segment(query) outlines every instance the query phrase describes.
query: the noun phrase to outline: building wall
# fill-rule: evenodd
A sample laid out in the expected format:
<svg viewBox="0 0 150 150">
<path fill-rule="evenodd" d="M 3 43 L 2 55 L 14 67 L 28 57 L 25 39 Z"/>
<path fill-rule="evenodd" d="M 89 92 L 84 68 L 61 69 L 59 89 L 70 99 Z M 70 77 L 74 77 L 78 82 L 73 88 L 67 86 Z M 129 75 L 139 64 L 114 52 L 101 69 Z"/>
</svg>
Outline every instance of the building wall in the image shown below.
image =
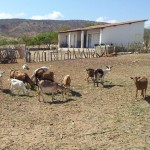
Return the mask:
<svg viewBox="0 0 150 150">
<path fill-rule="evenodd" d="M 102 31 L 102 43 L 107 44 L 111 44 L 111 43 L 119 45 L 124 45 L 122 46 L 127 47 L 129 43 L 140 42 L 142 43 L 143 42 L 144 30 L 144 22 L 141 22 L 137 23 L 129 24 L 117 26 L 106 28 L 105 27 Z"/>
<path fill-rule="evenodd" d="M 139 23 L 134 23 L 121 25 L 117 26 L 108 27 L 101 29 L 96 29 L 84 31 L 84 32 L 86 35 L 86 42 L 83 42 L 86 44 L 86 48 L 94 48 L 95 45 L 100 44 L 115 44 L 119 46 L 122 46 L 127 47 L 129 43 L 130 44 L 135 42 L 139 42 L 143 43 L 144 37 L 143 39 L 144 33 L 144 22 L 137 22 Z M 64 43 L 71 47 L 80 48 L 81 46 L 81 31 L 77 31 L 75 32 L 59 33 L 59 46 L 62 47 L 60 46 Z M 100 39 L 100 33 L 101 35 L 101 42 Z M 70 39 L 69 41 L 69 37 L 70 35 Z"/>
<path fill-rule="evenodd" d="M 94 48 L 95 44 L 99 44 L 100 30 L 98 29 L 94 29 L 96 30 L 91 30 L 87 31 L 87 35 L 86 42 L 87 40 L 86 44 L 86 47 L 90 48 Z"/>
</svg>

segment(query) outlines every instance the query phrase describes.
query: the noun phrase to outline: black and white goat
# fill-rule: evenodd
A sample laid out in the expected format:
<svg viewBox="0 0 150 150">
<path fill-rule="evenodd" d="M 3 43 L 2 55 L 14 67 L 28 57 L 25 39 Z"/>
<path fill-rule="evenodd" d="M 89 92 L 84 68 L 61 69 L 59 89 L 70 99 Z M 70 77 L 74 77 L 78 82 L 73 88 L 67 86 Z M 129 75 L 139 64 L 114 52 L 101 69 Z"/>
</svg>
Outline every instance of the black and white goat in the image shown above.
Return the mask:
<svg viewBox="0 0 150 150">
<path fill-rule="evenodd" d="M 99 80 L 103 86 L 104 85 L 104 78 L 107 73 L 110 71 L 110 72 L 113 66 L 106 66 L 106 68 L 105 69 L 97 69 L 94 71 L 94 78 L 93 81 L 94 81 L 94 87 L 96 83 L 98 88 L 98 87 Z M 100 81 L 101 80 L 101 81 Z"/>
</svg>

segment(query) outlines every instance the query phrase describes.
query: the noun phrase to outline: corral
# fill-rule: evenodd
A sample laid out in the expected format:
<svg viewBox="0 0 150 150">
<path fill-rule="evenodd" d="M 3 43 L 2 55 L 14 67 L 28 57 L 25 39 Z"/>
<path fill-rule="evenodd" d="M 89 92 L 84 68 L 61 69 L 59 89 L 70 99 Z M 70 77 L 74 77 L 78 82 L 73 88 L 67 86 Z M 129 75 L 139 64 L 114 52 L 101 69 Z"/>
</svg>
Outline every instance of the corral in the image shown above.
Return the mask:
<svg viewBox="0 0 150 150">
<path fill-rule="evenodd" d="M 150 54 L 136 54 L 122 55 L 115 57 L 107 57 L 80 59 L 58 61 L 44 62 L 29 63 L 30 69 L 26 71 L 30 76 L 36 68 L 43 66 L 47 66 L 55 73 L 56 81 L 61 82 L 64 75 L 69 74 L 72 80 L 71 85 L 72 95 L 68 97 L 68 99 L 64 101 L 61 99 L 61 95 L 56 95 L 56 101 L 52 103 L 50 95 L 45 95 L 46 102 L 44 103 L 38 101 L 37 92 L 29 90 L 29 96 L 10 96 L 10 92 L 9 90 L 10 86 L 8 81 L 10 68 L 15 68 L 20 69 L 24 62 L 18 59 L 18 63 L 11 64 L 0 64 L 0 70 L 5 71 L 3 87 L 4 87 L 4 91 L 0 93 L 0 150 L 24 150 L 26 149 L 31 150 L 35 149 L 44 150 L 72 150 L 107 149 L 112 149 L 116 150 L 125 149 L 137 149 L 141 150 L 150 148 L 150 85 L 148 85 L 147 96 L 145 100 L 138 94 L 137 100 L 135 97 L 135 86 L 130 77 L 144 75 L 150 80 Z M 107 65 L 112 65 L 113 67 L 111 72 L 106 75 L 105 80 L 105 86 L 94 87 L 92 82 L 88 83 L 85 80 L 85 68 L 101 68 Z"/>
</svg>

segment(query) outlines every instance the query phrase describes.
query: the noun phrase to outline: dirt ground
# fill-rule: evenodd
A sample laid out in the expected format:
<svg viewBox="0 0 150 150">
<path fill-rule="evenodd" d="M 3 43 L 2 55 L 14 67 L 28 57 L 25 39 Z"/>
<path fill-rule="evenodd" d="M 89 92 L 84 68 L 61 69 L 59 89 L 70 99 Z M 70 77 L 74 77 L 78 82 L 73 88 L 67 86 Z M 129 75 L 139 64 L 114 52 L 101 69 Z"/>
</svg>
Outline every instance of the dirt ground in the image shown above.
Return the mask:
<svg viewBox="0 0 150 150">
<path fill-rule="evenodd" d="M 20 95 L 11 96 L 9 88 L 9 73 L 11 68 L 21 69 L 21 67 L 24 62 L 18 59 L 18 63 L 12 64 L 0 64 L 0 70 L 5 72 L 3 87 L 4 85 L 4 91 L 0 93 L 0 150 L 146 150 L 150 149 L 150 86 L 148 87 L 147 96 L 144 100 L 138 92 L 138 98 L 135 98 L 135 86 L 133 82 L 130 78 L 132 76 L 139 76 L 143 75 L 148 77 L 150 80 L 150 54 L 131 54 L 129 55 L 123 55 L 115 57 L 82 59 L 47 62 L 29 63 L 30 69 L 31 70 L 25 71 L 31 76 L 34 70 L 42 66 L 49 66 L 51 71 L 54 71 L 56 81 L 60 83 L 62 79 L 66 74 L 70 74 L 72 81 L 71 85 L 72 95 L 68 96 L 66 100 L 63 100 L 60 94 L 57 94 L 54 102 L 51 101 L 51 95 L 45 95 L 46 103 L 39 102 L 37 98 L 37 91 L 33 91 L 29 90 L 29 96 L 23 96 L 20 90 Z M 94 87 L 92 82 L 88 83 L 84 81 L 85 75 L 85 69 L 90 67 L 95 69 L 98 68 L 103 68 L 107 65 L 113 65 L 112 71 L 105 76 L 105 86 Z"/>
</svg>

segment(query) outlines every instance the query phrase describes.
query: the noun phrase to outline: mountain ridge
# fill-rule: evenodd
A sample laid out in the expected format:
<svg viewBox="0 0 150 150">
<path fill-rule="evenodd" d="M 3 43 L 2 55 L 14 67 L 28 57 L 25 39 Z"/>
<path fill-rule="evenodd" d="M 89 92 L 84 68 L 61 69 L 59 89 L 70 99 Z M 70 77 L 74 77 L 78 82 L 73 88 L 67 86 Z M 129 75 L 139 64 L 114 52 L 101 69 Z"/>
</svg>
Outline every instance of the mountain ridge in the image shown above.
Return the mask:
<svg viewBox="0 0 150 150">
<path fill-rule="evenodd" d="M 0 19 L 0 33 L 2 36 L 11 37 L 20 37 L 23 35 L 27 35 L 31 36 L 35 35 L 39 33 L 46 32 L 52 32 L 52 31 L 56 32 L 61 31 L 64 29 L 69 29 L 80 28 L 91 25 L 95 25 L 106 24 L 105 22 L 98 22 L 86 20 L 39 20 L 21 19 Z"/>
</svg>

